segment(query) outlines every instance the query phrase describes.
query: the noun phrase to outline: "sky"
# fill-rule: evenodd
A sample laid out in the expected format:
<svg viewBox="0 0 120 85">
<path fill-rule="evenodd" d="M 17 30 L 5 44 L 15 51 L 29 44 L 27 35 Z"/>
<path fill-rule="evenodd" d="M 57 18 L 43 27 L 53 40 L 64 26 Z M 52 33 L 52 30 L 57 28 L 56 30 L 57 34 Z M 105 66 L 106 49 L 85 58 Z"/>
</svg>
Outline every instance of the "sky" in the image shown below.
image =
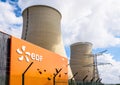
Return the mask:
<svg viewBox="0 0 120 85">
<path fill-rule="evenodd" d="M 70 45 L 76 42 L 91 42 L 93 45 L 93 53 L 95 54 L 100 52 L 104 50 L 108 50 L 102 55 L 97 57 L 98 62 L 109 63 L 113 64 L 111 65 L 106 65 L 98 66 L 99 73 L 103 83 L 112 84 L 120 83 L 120 35 L 120 0 L 0 0 L 0 31 L 4 32 L 17 37 L 19 38 L 21 37 L 23 20 L 21 14 L 23 10 L 27 7 L 34 5 L 46 5 L 51 6 L 57 9 L 61 12 L 62 16 L 61 25 L 62 35 L 64 44 L 68 58 L 70 58 Z"/>
</svg>

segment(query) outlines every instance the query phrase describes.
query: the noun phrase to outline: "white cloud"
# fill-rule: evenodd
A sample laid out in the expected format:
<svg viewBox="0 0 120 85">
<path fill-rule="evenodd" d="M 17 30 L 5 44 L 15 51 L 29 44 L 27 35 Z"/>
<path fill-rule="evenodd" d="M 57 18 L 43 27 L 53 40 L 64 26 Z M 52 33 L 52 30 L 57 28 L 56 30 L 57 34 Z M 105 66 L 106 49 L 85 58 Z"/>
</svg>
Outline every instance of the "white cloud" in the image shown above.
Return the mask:
<svg viewBox="0 0 120 85">
<path fill-rule="evenodd" d="M 119 71 L 120 66 L 120 62 L 116 61 L 112 55 L 110 54 L 104 54 L 104 56 L 98 56 L 98 62 L 106 63 L 110 63 L 113 65 L 107 65 L 107 64 L 103 66 L 98 66 L 99 73 L 101 78 L 102 78 L 102 82 L 104 83 L 111 84 L 115 84 L 120 83 L 120 69 Z"/>
<path fill-rule="evenodd" d="M 93 43 L 95 49 L 96 48 L 101 48 L 110 46 L 114 46 L 120 44 L 120 38 L 117 38 L 114 36 L 119 35 L 120 35 L 120 24 L 119 26 L 120 19 L 120 15 L 119 17 L 120 9 L 119 11 L 120 5 L 115 5 L 119 3 L 120 3 L 120 1 L 107 0 L 105 1 L 101 0 L 101 1 L 92 4 L 86 5 L 84 6 L 87 6 L 86 9 L 85 8 L 80 6 L 76 13 L 75 10 L 73 10 L 70 14 L 75 17 L 74 18 L 70 20 L 68 18 L 67 25 L 68 26 L 62 26 L 64 27 L 63 31 L 65 36 L 67 34 L 64 39 L 65 43 L 71 44 L 72 43 L 79 41 L 88 41 Z M 77 1 L 73 7 L 73 9 L 76 9 L 78 8 L 78 3 Z M 86 10 L 85 12 L 80 10 L 84 10 Z M 69 16 L 69 12 L 67 15 Z M 113 20 L 115 21 L 113 24 Z M 80 15 L 80 16 L 76 16 L 78 15 Z M 62 24 L 65 25 L 67 24 Z M 77 15 L 76 14 L 77 12 Z"/>
<path fill-rule="evenodd" d="M 39 0 L 41 1 L 35 0 L 23 0 L 25 1 L 21 0 L 19 2 L 19 4 L 22 8 L 23 9 L 29 6 L 34 5 L 40 5 L 40 4 L 44 5 L 48 5 L 56 8 L 61 11 L 63 17 L 62 20 L 62 31 L 65 45 L 66 44 L 70 44 L 79 41 L 86 41 L 91 42 L 94 44 L 94 48 L 101 48 L 110 46 L 114 46 L 120 44 L 120 38 L 116 38 L 115 36 L 119 36 L 120 34 L 120 24 L 119 26 L 120 20 L 120 1 L 118 0 L 90 0 L 92 1 L 86 0 L 51 0 Z"/>
<path fill-rule="evenodd" d="M 2 31 L 11 35 L 13 35 L 19 37 L 21 36 L 21 26 L 15 26 L 18 25 L 22 25 L 22 17 L 16 17 L 14 11 L 15 8 L 13 7 L 8 3 L 7 2 L 5 3 L 0 2 L 0 12 L 1 10 L 0 15 L 0 31 Z"/>
</svg>

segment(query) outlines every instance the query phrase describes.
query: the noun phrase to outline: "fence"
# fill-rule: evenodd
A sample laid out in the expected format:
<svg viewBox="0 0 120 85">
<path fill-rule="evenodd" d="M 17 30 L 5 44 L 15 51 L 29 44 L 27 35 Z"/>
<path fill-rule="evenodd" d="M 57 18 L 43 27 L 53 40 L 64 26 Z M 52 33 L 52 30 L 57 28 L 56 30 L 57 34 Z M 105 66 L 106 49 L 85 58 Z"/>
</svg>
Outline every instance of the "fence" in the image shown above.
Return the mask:
<svg viewBox="0 0 120 85">
<path fill-rule="evenodd" d="M 78 82 L 73 81 L 69 81 L 69 85 L 104 85 L 104 84 L 96 82 L 88 82 L 76 81 Z"/>
</svg>

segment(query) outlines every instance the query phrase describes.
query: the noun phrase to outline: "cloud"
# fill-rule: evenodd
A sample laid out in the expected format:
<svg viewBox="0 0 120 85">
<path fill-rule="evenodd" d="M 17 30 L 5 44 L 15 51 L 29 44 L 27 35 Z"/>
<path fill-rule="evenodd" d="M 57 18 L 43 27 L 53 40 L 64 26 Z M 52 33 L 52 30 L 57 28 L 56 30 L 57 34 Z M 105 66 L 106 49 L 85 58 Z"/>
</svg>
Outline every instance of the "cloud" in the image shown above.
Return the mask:
<svg viewBox="0 0 120 85">
<path fill-rule="evenodd" d="M 68 2 L 68 0 L 64 1 L 65 0 L 56 0 L 58 1 L 54 0 L 39 0 L 41 1 L 35 0 L 28 0 L 30 1 L 26 0 L 19 0 L 18 5 L 19 3 L 19 5 L 22 9 L 23 10 L 28 7 L 30 6 L 37 5 L 47 5 L 55 8 L 59 10 L 60 11 L 61 10 L 61 6 L 63 6 L 65 2 Z"/>
<path fill-rule="evenodd" d="M 120 20 L 120 1 L 118 0 L 91 0 L 93 1 L 85 0 L 75 0 L 77 1 L 71 0 L 50 0 L 39 0 L 41 1 L 35 0 L 23 0 L 19 0 L 19 5 L 22 7 L 23 11 L 26 7 L 34 5 L 40 5 L 40 4 L 44 5 L 48 5 L 54 7 L 59 10 L 62 14 L 62 32 L 65 45 L 69 45 L 75 42 L 84 41 L 92 42 L 94 44 L 94 48 L 103 48 L 111 46 L 115 46 L 120 44 L 120 38 L 117 37 L 115 37 L 120 35 L 120 24 L 119 26 Z"/>
<path fill-rule="evenodd" d="M 107 64 L 102 66 L 98 66 L 99 73 L 101 78 L 102 78 L 102 82 L 108 84 L 116 84 L 120 83 L 120 69 L 119 71 L 120 66 L 120 62 L 117 61 L 113 58 L 115 57 L 110 54 L 104 54 L 104 56 L 98 56 L 98 62 L 106 63 L 110 63 L 113 65 L 107 65 Z"/>
<path fill-rule="evenodd" d="M 64 27 L 63 32 L 64 35 L 63 36 L 67 34 L 67 36 L 65 36 L 64 40 L 66 44 L 70 44 L 75 42 L 84 41 L 92 42 L 95 49 L 96 48 L 103 48 L 111 46 L 119 45 L 120 43 L 120 38 L 115 37 L 120 35 L 119 23 L 120 21 L 120 15 L 119 17 L 120 9 L 119 11 L 120 6 L 115 4 L 120 3 L 120 1 L 116 1 L 116 2 L 112 0 L 107 1 L 109 0 L 103 1 L 102 0 L 97 3 L 91 4 L 91 5 L 89 4 L 86 8 L 82 7 L 77 10 L 77 13 L 74 11 L 69 14 L 75 17 L 74 18 L 70 20 L 69 20 L 71 17 L 68 19 L 67 24 L 67 26 L 65 26 L 66 24 L 66 22 L 63 27 Z M 75 2 L 73 8 L 76 9 L 77 9 L 79 5 L 78 6 L 78 2 Z M 81 11 L 81 10 L 85 10 L 86 11 Z M 70 15 L 68 14 L 67 14 L 68 16 Z M 79 15 L 81 16 L 76 16 Z"/>
<path fill-rule="evenodd" d="M 19 37 L 21 36 L 21 29 L 22 21 L 22 17 L 16 17 L 14 11 L 15 8 L 8 3 L 6 2 L 7 3 L 0 2 L 0 12 L 1 10 L 0 15 L 0 30 L 8 34 L 13 35 Z"/>
</svg>

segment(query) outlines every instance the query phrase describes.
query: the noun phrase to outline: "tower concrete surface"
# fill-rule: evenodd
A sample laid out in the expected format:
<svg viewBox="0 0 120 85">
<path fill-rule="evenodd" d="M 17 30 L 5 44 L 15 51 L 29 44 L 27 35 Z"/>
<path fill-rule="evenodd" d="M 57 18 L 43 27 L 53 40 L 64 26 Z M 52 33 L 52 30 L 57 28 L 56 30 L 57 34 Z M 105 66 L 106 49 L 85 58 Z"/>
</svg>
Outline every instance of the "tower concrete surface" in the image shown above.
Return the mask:
<svg viewBox="0 0 120 85">
<path fill-rule="evenodd" d="M 71 49 L 70 64 L 73 75 L 77 73 L 76 77 L 75 75 L 74 77 L 75 81 L 90 82 L 93 77 L 93 66 L 88 67 L 90 66 L 87 65 L 93 64 L 93 57 L 89 56 L 92 54 L 92 44 L 88 42 L 78 42 L 71 45 Z"/>
<path fill-rule="evenodd" d="M 62 56 L 66 56 L 63 43 L 61 35 L 61 15 L 59 11 L 51 7 L 42 5 L 35 5 L 37 6 L 33 6 L 26 8 L 23 12 L 23 26 L 22 39 L 23 39 L 30 42 L 35 44 L 48 50 L 56 53 Z"/>
<path fill-rule="evenodd" d="M 64 47 L 61 35 L 61 17 L 62 17 L 60 12 L 57 10 L 55 8 L 43 5 L 35 5 L 37 6 L 33 6 L 26 8 L 23 12 L 23 26 L 22 39 L 23 39 L 37 45 L 46 49 L 60 55 L 65 57 L 67 58 Z M 70 66 L 68 66 L 68 72 L 69 70 L 68 75 L 71 77 L 72 76 L 70 68 Z"/>
</svg>

